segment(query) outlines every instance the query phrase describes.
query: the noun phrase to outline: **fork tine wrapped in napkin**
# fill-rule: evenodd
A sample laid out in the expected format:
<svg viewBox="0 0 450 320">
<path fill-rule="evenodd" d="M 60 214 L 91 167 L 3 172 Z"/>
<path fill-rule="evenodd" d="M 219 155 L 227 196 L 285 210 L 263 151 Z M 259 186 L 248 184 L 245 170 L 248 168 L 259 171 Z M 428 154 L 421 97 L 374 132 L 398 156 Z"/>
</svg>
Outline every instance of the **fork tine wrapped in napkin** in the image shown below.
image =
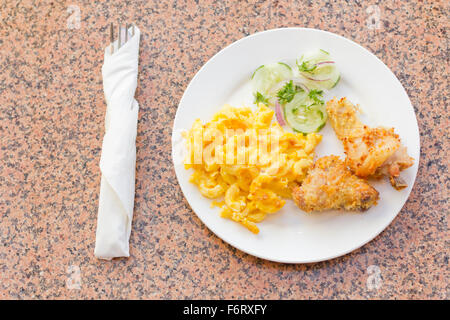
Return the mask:
<svg viewBox="0 0 450 320">
<path fill-rule="evenodd" d="M 140 30 L 134 25 L 134 35 L 129 28 L 126 43 L 119 46 L 118 42 L 112 43 L 114 50 L 109 45 L 105 50 L 102 72 L 105 98 L 107 105 L 105 121 L 105 131 L 100 162 L 101 178 L 95 249 L 94 253 L 97 258 L 108 260 L 117 257 L 129 257 L 129 239 L 131 231 L 131 225 L 133 214 L 135 189 L 136 139 L 138 114 L 139 106 L 134 97 L 137 84 Z"/>
</svg>

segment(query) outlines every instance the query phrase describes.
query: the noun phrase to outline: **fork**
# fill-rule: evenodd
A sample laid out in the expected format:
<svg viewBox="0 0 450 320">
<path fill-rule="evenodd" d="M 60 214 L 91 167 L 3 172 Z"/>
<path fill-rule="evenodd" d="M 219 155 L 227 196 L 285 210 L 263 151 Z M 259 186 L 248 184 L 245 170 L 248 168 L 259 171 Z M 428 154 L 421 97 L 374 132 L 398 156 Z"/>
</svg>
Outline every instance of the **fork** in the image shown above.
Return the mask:
<svg viewBox="0 0 450 320">
<path fill-rule="evenodd" d="M 123 43 L 124 45 L 128 40 L 128 35 L 130 27 L 131 25 L 131 37 L 133 37 L 135 32 L 134 28 L 134 24 L 127 24 L 129 23 L 125 24 L 125 40 Z M 115 53 L 114 52 L 114 25 L 112 22 L 110 25 L 110 40 L 111 54 Z M 118 42 L 117 51 L 119 50 L 122 45 L 122 35 L 123 28 L 119 21 L 118 32 Z"/>
</svg>

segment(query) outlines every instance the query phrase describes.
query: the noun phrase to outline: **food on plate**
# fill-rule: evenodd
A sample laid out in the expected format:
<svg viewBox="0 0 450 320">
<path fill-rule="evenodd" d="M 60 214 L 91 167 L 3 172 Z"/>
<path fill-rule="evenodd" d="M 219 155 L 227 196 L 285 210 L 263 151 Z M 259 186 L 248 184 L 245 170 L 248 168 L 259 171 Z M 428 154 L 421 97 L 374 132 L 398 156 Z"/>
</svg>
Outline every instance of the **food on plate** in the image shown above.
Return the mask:
<svg viewBox="0 0 450 320">
<path fill-rule="evenodd" d="M 259 104 L 261 103 L 267 106 L 269 106 L 269 98 L 265 96 L 259 92 L 255 92 L 257 93 L 254 93 L 254 104 L 258 105 Z"/>
<path fill-rule="evenodd" d="M 353 211 L 361 211 L 366 210 L 377 203 L 379 197 L 379 193 L 363 179 L 352 174 L 343 161 L 337 156 L 326 156 L 317 160 L 305 179 L 300 186 L 293 188 L 293 198 L 298 207 L 306 212 L 317 211 L 321 211 L 333 209 L 341 209 Z"/>
<path fill-rule="evenodd" d="M 305 79 L 305 83 L 309 88 L 322 89 L 330 89 L 336 86 L 340 79 L 340 73 L 336 66 L 335 62 L 327 51 L 320 49 L 318 49 L 305 54 L 296 62 L 300 75 Z"/>
<path fill-rule="evenodd" d="M 313 89 L 308 92 L 304 91 L 298 92 L 294 95 L 291 101 L 284 106 L 285 112 L 285 117 L 287 122 L 294 131 L 305 133 L 317 132 L 326 124 L 327 116 L 325 105 L 323 100 L 321 100 L 322 95 L 322 91 Z"/>
<path fill-rule="evenodd" d="M 335 62 L 326 51 L 320 49 L 303 55 L 296 63 L 297 69 L 281 62 L 263 65 L 255 70 L 251 79 L 256 110 L 248 107 L 237 108 L 227 105 L 213 116 L 212 120 L 204 124 L 198 118 L 184 135 L 188 152 L 184 163 L 186 169 L 194 169 L 189 181 L 197 186 L 202 195 L 213 200 L 211 206 L 221 207 L 221 216 L 238 222 L 254 233 L 258 233 L 259 229 L 256 224 L 283 207 L 287 199 L 293 199 L 299 208 L 308 212 L 336 209 L 340 210 L 363 211 L 377 204 L 379 193 L 363 178 L 388 176 L 393 186 L 399 190 L 407 185 L 400 177 L 400 171 L 411 166 L 413 161 L 392 128 L 371 128 L 363 124 L 356 115 L 356 107 L 344 98 L 331 100 L 325 106 L 324 91 L 333 88 L 339 81 L 340 75 Z M 346 155 L 345 161 L 334 155 L 322 157 L 313 164 L 314 152 L 322 137 L 316 133 L 326 124 L 328 117 L 338 138 L 342 141 Z M 295 132 L 290 132 L 283 129 L 287 124 Z M 271 121 L 275 114 L 276 122 Z"/>
<path fill-rule="evenodd" d="M 267 215 L 278 211 L 285 205 L 285 199 L 290 199 L 292 194 L 292 188 L 303 181 L 313 163 L 314 150 L 323 137 L 315 133 L 305 135 L 286 131 L 277 123 L 271 123 L 275 112 L 260 102 L 256 111 L 248 107 L 236 108 L 227 105 L 220 111 L 213 116 L 212 120 L 203 125 L 199 118 L 193 124 L 190 130 L 184 133 L 188 152 L 185 161 L 185 168 L 195 170 L 189 180 L 199 188 L 202 195 L 211 199 L 218 199 L 212 204 L 222 206 L 221 216 L 239 222 L 254 233 L 258 233 L 259 229 L 256 224 L 264 219 Z"/>
<path fill-rule="evenodd" d="M 406 188 L 406 184 L 400 176 L 401 171 L 413 165 L 414 159 L 409 156 L 406 149 L 401 143 L 398 135 L 394 133 L 394 128 L 385 128 L 381 127 L 371 128 L 361 122 L 356 114 L 357 108 L 344 97 L 339 100 L 335 99 L 328 101 L 326 107 L 331 124 L 338 138 L 342 141 L 347 158 L 346 163 L 355 174 L 360 177 L 375 177 L 388 176 L 392 186 L 397 189 Z"/>
<path fill-rule="evenodd" d="M 292 69 L 288 64 L 281 62 L 266 65 L 262 65 L 255 70 L 251 78 L 254 92 L 258 92 L 263 95 L 267 95 L 272 87 L 277 83 L 286 79 L 292 78 L 293 74 Z"/>
<path fill-rule="evenodd" d="M 289 125 L 294 131 L 305 133 L 317 132 L 325 125 L 327 118 L 326 109 L 322 100 L 323 90 L 333 88 L 338 82 L 340 78 L 340 74 L 336 66 L 329 53 L 321 49 L 319 49 L 303 55 L 296 63 L 298 68 L 293 69 L 288 64 L 281 62 L 260 66 L 254 72 L 251 78 L 253 86 L 254 103 L 257 104 L 261 103 L 267 106 L 275 108 L 276 118 L 278 122 L 281 126 Z"/>
</svg>

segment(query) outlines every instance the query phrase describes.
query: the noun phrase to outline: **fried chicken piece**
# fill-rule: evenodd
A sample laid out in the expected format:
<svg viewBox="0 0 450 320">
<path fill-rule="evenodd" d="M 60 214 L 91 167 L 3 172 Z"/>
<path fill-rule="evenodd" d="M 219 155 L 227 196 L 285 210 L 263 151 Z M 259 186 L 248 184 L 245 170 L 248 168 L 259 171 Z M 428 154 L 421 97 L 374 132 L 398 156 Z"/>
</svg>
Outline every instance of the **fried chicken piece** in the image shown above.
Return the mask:
<svg viewBox="0 0 450 320">
<path fill-rule="evenodd" d="M 327 102 L 327 111 L 332 126 L 338 138 L 342 141 L 347 158 L 346 163 L 355 174 L 360 177 L 375 177 L 388 176 L 393 187 L 399 189 L 406 187 L 406 184 L 400 176 L 401 171 L 413 165 L 414 161 L 407 153 L 406 148 L 401 143 L 398 135 L 394 133 L 394 128 L 382 128 L 384 127 L 371 128 L 363 124 L 358 118 L 356 114 L 356 107 L 344 98 L 339 99 L 341 100 L 333 99 Z"/>
<path fill-rule="evenodd" d="M 351 173 L 343 161 L 337 156 L 326 156 L 317 160 L 313 167 L 308 174 L 302 185 L 294 188 L 292 196 L 298 207 L 307 212 L 316 211 L 322 211 L 332 209 L 342 209 L 354 211 L 361 211 L 366 210 L 372 206 L 377 204 L 379 197 L 379 193 L 363 179 L 359 178 Z"/>
</svg>

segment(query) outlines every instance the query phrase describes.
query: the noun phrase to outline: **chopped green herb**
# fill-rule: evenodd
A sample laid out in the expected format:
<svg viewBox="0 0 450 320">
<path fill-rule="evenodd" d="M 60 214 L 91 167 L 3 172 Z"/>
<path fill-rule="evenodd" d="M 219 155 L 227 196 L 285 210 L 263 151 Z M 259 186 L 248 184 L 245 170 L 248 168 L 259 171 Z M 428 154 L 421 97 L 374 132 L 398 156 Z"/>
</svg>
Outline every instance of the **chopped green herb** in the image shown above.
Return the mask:
<svg viewBox="0 0 450 320">
<path fill-rule="evenodd" d="M 317 67 L 316 65 L 312 65 L 310 68 L 308 65 L 309 64 L 308 61 L 303 61 L 301 65 L 297 64 L 299 63 L 297 61 L 296 63 L 300 72 L 306 72 L 310 73 L 316 69 Z"/>
<path fill-rule="evenodd" d="M 324 105 L 324 101 L 319 98 L 322 98 L 323 91 L 322 90 L 318 90 L 314 89 L 312 90 L 310 90 L 308 94 L 309 98 L 311 98 L 315 103 Z"/>
<path fill-rule="evenodd" d="M 329 55 L 329 52 L 326 51 L 322 49 L 318 49 L 321 51 Z"/>
<path fill-rule="evenodd" d="M 294 84 L 292 80 L 287 83 L 286 83 L 284 87 L 278 91 L 277 96 L 280 103 L 283 104 L 290 102 L 294 97 L 297 92 L 300 92 L 304 90 L 301 87 L 292 85 Z"/>
<path fill-rule="evenodd" d="M 264 97 L 264 95 L 259 92 L 256 92 L 254 95 L 255 99 L 254 102 L 255 104 L 262 103 L 266 105 L 267 107 L 269 104 L 268 98 Z"/>
<path fill-rule="evenodd" d="M 306 109 L 307 111 L 311 111 L 311 107 L 315 105 L 315 103 L 313 103 L 309 105 L 303 105 L 302 107 Z"/>
</svg>

